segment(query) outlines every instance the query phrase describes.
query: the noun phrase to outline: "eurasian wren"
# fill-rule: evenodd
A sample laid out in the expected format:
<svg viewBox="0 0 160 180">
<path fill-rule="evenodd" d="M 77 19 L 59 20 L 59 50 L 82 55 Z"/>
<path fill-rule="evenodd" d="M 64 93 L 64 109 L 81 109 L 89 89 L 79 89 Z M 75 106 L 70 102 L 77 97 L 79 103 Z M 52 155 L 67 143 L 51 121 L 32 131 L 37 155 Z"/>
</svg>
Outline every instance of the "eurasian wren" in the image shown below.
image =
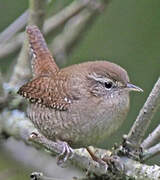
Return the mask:
<svg viewBox="0 0 160 180">
<path fill-rule="evenodd" d="M 28 115 L 31 120 L 39 131 L 47 138 L 54 141 L 58 140 L 67 142 L 70 146 L 75 148 L 86 147 L 90 145 L 95 145 L 104 140 L 120 126 L 126 117 L 129 107 L 129 91 L 143 91 L 138 87 L 130 83 L 129 84 L 129 79 L 126 71 L 118 65 L 107 61 L 92 61 L 74 65 L 61 69 L 58 68 L 51 54 L 39 29 L 35 26 L 29 26 L 25 29 L 28 35 L 31 48 L 33 52 L 32 68 L 33 72 L 33 79 L 24 85 L 19 89 L 18 93 L 30 101 L 30 104 L 28 110 Z"/>
</svg>

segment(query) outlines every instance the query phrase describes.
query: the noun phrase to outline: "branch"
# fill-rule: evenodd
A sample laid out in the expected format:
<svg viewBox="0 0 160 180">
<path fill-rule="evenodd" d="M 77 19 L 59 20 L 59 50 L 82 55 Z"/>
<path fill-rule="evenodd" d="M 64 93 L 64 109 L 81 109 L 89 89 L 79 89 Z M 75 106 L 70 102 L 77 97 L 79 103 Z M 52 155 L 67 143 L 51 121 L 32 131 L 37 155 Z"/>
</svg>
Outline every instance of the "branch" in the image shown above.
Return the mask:
<svg viewBox="0 0 160 180">
<path fill-rule="evenodd" d="M 14 138 L 23 140 L 24 142 L 28 144 L 29 143 L 28 140 L 29 135 L 34 131 L 34 132 L 38 132 L 37 131 L 33 125 L 28 119 L 25 115 L 25 113 L 21 113 L 23 112 L 16 110 L 12 110 L 14 111 L 3 111 L 0 116 L 0 123 L 2 127 L 2 131 L 9 135 L 9 136 L 13 136 Z"/>
<path fill-rule="evenodd" d="M 56 61 L 59 65 L 63 65 L 66 64 L 67 55 L 71 52 L 72 47 L 75 47 L 75 43 L 79 42 L 82 38 L 84 34 L 82 33 L 85 32 L 88 27 L 91 28 L 91 23 L 95 22 L 96 17 L 97 13 L 102 7 L 103 6 L 104 8 L 104 4 L 100 3 L 101 2 L 94 1 L 94 6 L 89 8 L 85 8 L 75 16 L 70 19 L 66 24 L 62 33 L 55 38 L 51 44 L 51 48 L 49 49 L 53 49 L 53 53 L 51 54 L 54 54 Z M 108 2 L 107 0 L 106 3 Z"/>
<path fill-rule="evenodd" d="M 3 43 L 7 41 L 12 37 L 25 26 L 28 18 L 28 10 L 27 10 L 20 16 L 11 24 L 1 33 L 0 34 L 0 42 Z"/>
<path fill-rule="evenodd" d="M 26 36 L 20 53 L 17 61 L 17 65 L 15 66 L 14 71 L 12 77 L 10 81 L 10 85 L 14 87 L 21 84 L 23 81 L 29 78 L 31 74 L 30 71 L 29 54 L 29 49 L 27 37 Z M 45 12 L 45 5 L 46 1 L 42 0 L 30 0 L 29 3 L 30 4 L 29 11 L 30 14 L 29 15 L 28 24 L 34 24 L 40 27 L 41 28 L 43 24 Z"/>
<path fill-rule="evenodd" d="M 160 143 L 159 143 L 154 146 L 146 150 L 144 150 L 142 157 L 143 161 L 145 161 L 159 154 L 160 154 Z"/>
<path fill-rule="evenodd" d="M 47 35 L 55 30 L 60 26 L 62 25 L 69 19 L 76 14 L 81 11 L 84 7 L 89 6 L 89 3 L 93 0 L 76 0 L 78 1 L 74 1 L 69 5 L 63 9 L 58 13 L 49 18 L 45 21 L 43 31 L 45 35 Z M 0 44 L 0 47 L 2 47 L 0 53 L 0 58 L 3 58 L 16 51 L 21 47 L 24 40 L 24 33 L 20 33 L 13 38 L 9 42 L 4 44 Z M 15 21 L 17 22 L 20 17 L 24 15 L 23 14 Z M 32 10 L 32 15 L 34 15 L 33 11 Z M 11 23 L 10 27 L 13 28 Z M 26 21 L 24 21 L 24 24 L 26 24 Z M 35 19 L 37 18 L 32 18 Z M 6 31 L 5 29 L 4 32 Z M 37 21 L 36 19 L 35 21 Z"/>
<path fill-rule="evenodd" d="M 5 90 L 4 87 L 3 80 L 1 72 L 0 73 L 0 113 L 6 106 L 7 108 L 8 102 L 8 94 Z M 0 129 L 0 134 L 1 132 L 1 127 Z"/>
<path fill-rule="evenodd" d="M 144 105 L 139 114 L 130 131 L 128 135 L 127 140 L 132 147 L 140 147 L 142 141 L 144 137 L 146 131 L 149 126 L 150 123 L 153 117 L 153 116 L 160 105 L 160 78 L 159 78 L 156 83 L 151 92 Z"/>
<path fill-rule="evenodd" d="M 9 111 L 3 111 L 0 116 L 0 124 L 2 125 L 2 129 L 8 136 L 12 136 L 16 138 L 16 139 L 20 139 L 27 143 L 28 144 L 29 143 L 28 139 L 33 142 L 35 142 L 43 147 L 44 147 L 49 150 L 54 154 L 56 153 L 59 154 L 63 151 L 63 146 L 61 146 L 57 143 L 54 142 L 47 139 L 38 132 L 28 118 L 26 118 L 25 114 L 17 110 L 15 110 L 11 112 Z M 90 159 L 88 158 L 87 160 L 86 157 L 90 155 L 88 155 L 86 150 L 82 149 L 77 149 L 79 150 L 74 150 L 74 161 L 78 163 L 81 168 L 86 168 L 91 166 L 88 165 L 92 162 L 92 167 L 95 163 L 95 165 L 94 169 L 97 171 L 99 166 L 98 163 L 94 162 Z M 104 168 L 100 168 L 100 172 L 104 172 Z M 30 136 L 34 134 L 38 134 L 38 136 Z M 83 153 L 82 154 L 82 155 L 79 154 Z"/>
<path fill-rule="evenodd" d="M 14 88 L 21 85 L 21 83 L 23 83 L 27 78 L 28 80 L 31 74 L 31 71 L 29 67 L 30 67 L 29 60 L 29 49 L 27 37 L 26 36 L 21 50 L 17 60 L 17 63 L 14 68 L 13 73 L 10 80 L 10 85 Z"/>
<path fill-rule="evenodd" d="M 44 23 L 45 13 L 46 2 L 48 1 L 44 0 L 29 0 L 29 15 L 28 24 L 31 25 L 37 25 L 41 30 L 42 28 Z"/>
<path fill-rule="evenodd" d="M 160 124 L 156 127 L 158 128 L 154 128 L 156 129 L 150 134 L 149 135 L 143 142 L 141 145 L 141 147 L 145 149 L 149 148 L 155 144 L 160 140 Z"/>
<path fill-rule="evenodd" d="M 0 110 L 2 108 L 1 105 L 2 104 L 4 103 L 4 97 L 5 95 L 3 87 L 3 81 L 2 76 L 0 71 Z M 2 131 L 2 126 L 0 126 L 0 135 Z"/>
<path fill-rule="evenodd" d="M 76 0 L 78 1 L 74 1 L 69 5 L 53 16 L 49 18 L 45 21 L 44 26 L 44 34 L 48 34 L 54 30 L 58 27 L 64 24 L 65 22 L 78 13 L 84 8 L 90 5 L 88 4 L 91 3 L 92 0 Z"/>
<path fill-rule="evenodd" d="M 9 43 L 0 44 L 0 50 L 1 48 L 0 55 L 0 59 L 4 58 L 15 52 L 19 50 L 22 45 L 22 43 L 24 40 L 24 33 L 19 33 L 19 34 L 12 38 L 13 39 L 8 42 Z"/>
<path fill-rule="evenodd" d="M 3 80 L 1 72 L 0 73 L 0 98 L 3 97 L 4 97 L 4 93 L 3 84 Z"/>
<path fill-rule="evenodd" d="M 78 1 L 73 1 L 73 2 L 58 13 L 49 18 L 45 21 L 43 31 L 45 36 L 52 32 L 56 30 L 58 27 L 63 25 L 68 20 L 72 17 L 77 14 L 86 7 L 91 7 L 93 2 L 92 0 L 76 0 Z M 20 33 L 13 38 L 7 43 L 3 44 L 0 44 L 0 47 L 2 47 L 0 53 L 0 59 L 3 58 L 7 57 L 10 54 L 15 52 L 19 50 L 22 45 L 22 44 L 24 40 L 24 33 Z M 99 2 L 97 0 L 95 1 Z"/>
<path fill-rule="evenodd" d="M 110 163 L 111 164 L 100 164 L 92 160 L 85 149 L 75 149 L 73 152 L 73 158 L 67 162 L 75 165 L 81 169 L 88 169 L 88 171 L 93 173 L 97 175 L 98 176 L 111 177 L 115 177 L 112 179 L 119 179 L 123 177 L 124 175 L 131 178 L 140 179 L 144 179 L 146 178 L 154 180 L 158 179 L 159 176 L 160 178 L 160 167 L 155 165 L 151 166 L 145 165 L 133 160 L 126 157 L 120 157 L 116 156 Z M 0 123 L 3 127 L 3 131 L 9 135 L 10 135 L 19 139 L 21 139 L 27 143 L 29 143 L 28 138 L 28 137 L 35 143 L 31 145 L 36 145 L 37 143 L 43 148 L 47 149 L 50 153 L 51 154 L 60 153 L 63 151 L 63 147 L 60 146 L 56 143 L 47 139 L 43 136 L 36 130 L 31 122 L 25 116 L 25 114 L 20 112 L 20 111 L 15 110 L 11 112 L 7 111 L 2 112 L 0 118 Z M 94 148 L 93 149 L 94 154 L 99 157 L 101 156 L 104 159 L 109 156 L 110 156 L 110 151 Z M 34 133 L 39 135 L 37 136 L 29 136 Z"/>
</svg>

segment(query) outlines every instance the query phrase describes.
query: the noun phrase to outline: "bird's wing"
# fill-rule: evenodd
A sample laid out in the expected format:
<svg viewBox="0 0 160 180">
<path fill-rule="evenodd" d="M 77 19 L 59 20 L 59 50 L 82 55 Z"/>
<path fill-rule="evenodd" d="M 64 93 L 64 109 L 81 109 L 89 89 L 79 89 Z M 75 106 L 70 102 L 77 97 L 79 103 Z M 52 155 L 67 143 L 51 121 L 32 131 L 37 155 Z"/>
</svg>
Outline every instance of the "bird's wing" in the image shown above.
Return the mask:
<svg viewBox="0 0 160 180">
<path fill-rule="evenodd" d="M 26 31 L 28 38 L 33 57 L 32 58 L 32 70 L 34 77 L 42 75 L 53 75 L 59 71 L 59 69 L 54 60 L 49 50 L 41 32 L 40 31 L 37 26 L 31 25 L 33 26 L 27 26 Z"/>
<path fill-rule="evenodd" d="M 63 88 L 62 89 L 63 83 L 61 80 L 62 85 L 57 86 L 58 79 L 57 81 L 54 79 L 48 76 L 40 76 L 27 83 L 20 88 L 18 92 L 18 93 L 27 99 L 32 103 L 35 103 L 43 105 L 47 107 L 52 108 L 58 110 L 67 110 L 69 105 L 71 104 L 71 100 L 70 99 L 66 94 L 62 92 Z"/>
</svg>

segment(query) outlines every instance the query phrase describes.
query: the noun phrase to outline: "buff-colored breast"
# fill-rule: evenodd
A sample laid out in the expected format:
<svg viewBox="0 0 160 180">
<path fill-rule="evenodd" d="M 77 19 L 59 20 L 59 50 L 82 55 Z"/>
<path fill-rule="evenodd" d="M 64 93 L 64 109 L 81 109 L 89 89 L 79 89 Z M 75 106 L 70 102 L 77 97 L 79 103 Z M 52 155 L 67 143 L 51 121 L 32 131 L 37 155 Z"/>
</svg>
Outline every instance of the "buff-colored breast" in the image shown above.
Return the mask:
<svg viewBox="0 0 160 180">
<path fill-rule="evenodd" d="M 59 139 L 68 142 L 71 146 L 75 148 L 85 147 L 91 145 L 96 145 L 105 140 L 107 140 L 107 137 L 117 130 L 120 126 L 124 120 L 128 111 L 129 105 L 129 96 L 127 92 L 127 94 L 122 92 L 121 98 L 117 98 L 116 95 L 108 101 L 108 97 L 101 99 L 95 97 L 90 99 L 89 98 L 85 99 L 86 98 L 74 102 L 67 111 L 60 111 L 45 107 L 39 104 L 30 104 L 28 110 L 28 114 L 30 118 L 38 130 L 49 139 L 54 140 Z M 90 106 L 85 106 L 87 102 Z M 121 94 L 117 94 L 118 97 Z"/>
</svg>

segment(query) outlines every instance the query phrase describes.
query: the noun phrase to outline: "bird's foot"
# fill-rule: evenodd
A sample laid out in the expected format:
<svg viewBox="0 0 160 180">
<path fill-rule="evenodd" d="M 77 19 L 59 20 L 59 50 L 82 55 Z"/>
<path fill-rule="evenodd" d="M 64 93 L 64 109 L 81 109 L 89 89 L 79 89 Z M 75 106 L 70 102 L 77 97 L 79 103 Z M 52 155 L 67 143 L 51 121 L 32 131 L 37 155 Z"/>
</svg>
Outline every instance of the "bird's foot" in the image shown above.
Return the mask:
<svg viewBox="0 0 160 180">
<path fill-rule="evenodd" d="M 104 160 L 100 158 L 95 155 L 90 148 L 91 147 L 88 147 L 86 148 L 92 159 L 102 165 L 106 165 L 106 162 L 102 161 Z"/>
<path fill-rule="evenodd" d="M 39 131 L 35 131 L 31 133 L 28 139 L 28 140 L 33 142 L 34 143 L 41 145 L 47 149 L 48 150 L 52 152 L 55 152 L 59 154 L 57 158 L 57 165 L 61 165 L 63 168 L 62 164 L 63 166 L 64 164 L 67 160 L 72 158 L 73 156 L 73 149 L 69 146 L 67 142 L 62 141 L 58 140 L 55 142 L 48 139 L 43 135 L 38 132 Z"/>
<path fill-rule="evenodd" d="M 119 172 L 123 172 L 125 167 L 124 166 L 123 161 L 121 161 L 120 157 L 116 155 L 110 155 L 112 156 L 107 156 L 102 158 L 103 161 L 106 162 L 112 172 L 114 170 L 115 172 L 115 170 Z"/>
<path fill-rule="evenodd" d="M 57 143 L 63 147 L 63 148 L 62 152 L 58 155 L 57 160 L 57 165 L 63 165 L 67 160 L 72 158 L 73 156 L 73 149 L 69 146 L 67 142 L 61 141 L 58 140 Z"/>
</svg>

